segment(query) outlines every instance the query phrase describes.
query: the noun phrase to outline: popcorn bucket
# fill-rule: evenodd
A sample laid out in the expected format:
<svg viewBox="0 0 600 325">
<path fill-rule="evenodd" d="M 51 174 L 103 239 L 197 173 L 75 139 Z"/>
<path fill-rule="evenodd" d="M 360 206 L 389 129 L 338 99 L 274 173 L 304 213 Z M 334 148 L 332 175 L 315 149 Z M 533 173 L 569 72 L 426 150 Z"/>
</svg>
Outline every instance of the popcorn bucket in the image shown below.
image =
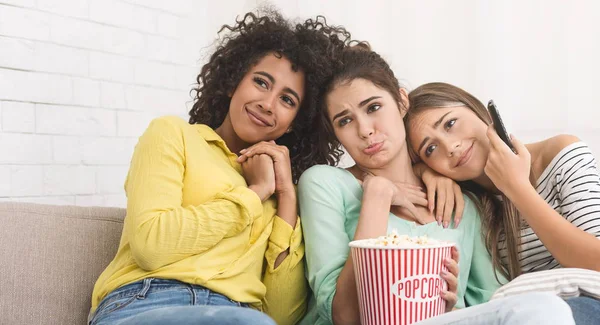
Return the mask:
<svg viewBox="0 0 600 325">
<path fill-rule="evenodd" d="M 451 257 L 451 249 L 454 243 L 443 243 L 432 245 L 413 245 L 409 247 L 376 245 L 371 240 L 358 240 L 350 243 L 359 300 L 361 324 L 366 325 L 407 325 L 445 313 L 446 302 L 440 295 L 440 290 L 447 290 L 449 284 L 439 276 L 442 270 L 447 270 L 443 263 L 444 258 Z"/>
</svg>

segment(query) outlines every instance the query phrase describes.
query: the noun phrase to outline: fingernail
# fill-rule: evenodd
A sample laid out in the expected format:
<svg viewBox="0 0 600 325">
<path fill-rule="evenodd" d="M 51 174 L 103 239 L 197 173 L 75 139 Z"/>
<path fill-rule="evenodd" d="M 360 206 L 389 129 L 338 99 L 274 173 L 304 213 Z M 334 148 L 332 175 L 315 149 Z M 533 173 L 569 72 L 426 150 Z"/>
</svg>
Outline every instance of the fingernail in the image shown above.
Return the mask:
<svg viewBox="0 0 600 325">
<path fill-rule="evenodd" d="M 455 227 L 456 229 L 459 225 L 461 220 L 459 219 L 457 220 L 455 220 Z"/>
<path fill-rule="evenodd" d="M 448 222 L 444 222 L 444 228 L 448 228 Z"/>
<path fill-rule="evenodd" d="M 437 220 L 438 226 L 442 226 L 440 225 L 442 224 L 440 220 Z"/>
<path fill-rule="evenodd" d="M 445 270 L 442 270 L 441 272 L 442 273 L 440 274 L 444 276 L 448 274 L 449 273 Z"/>
</svg>

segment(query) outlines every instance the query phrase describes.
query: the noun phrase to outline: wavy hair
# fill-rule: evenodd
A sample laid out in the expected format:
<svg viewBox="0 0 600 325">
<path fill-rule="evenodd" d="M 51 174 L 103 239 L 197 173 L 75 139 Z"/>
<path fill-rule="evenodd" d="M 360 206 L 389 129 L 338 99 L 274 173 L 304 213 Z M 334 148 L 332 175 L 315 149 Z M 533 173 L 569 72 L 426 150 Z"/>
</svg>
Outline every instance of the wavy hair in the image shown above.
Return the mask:
<svg viewBox="0 0 600 325">
<path fill-rule="evenodd" d="M 325 18 L 321 16 L 294 25 L 273 10 L 267 10 L 262 14 L 247 13 L 232 25 L 223 25 L 218 34 L 225 31 L 227 35 L 221 38 L 219 44 L 207 63 L 202 68 L 196 79 L 198 85 L 192 90 L 194 94 L 194 104 L 189 113 L 189 124 L 203 123 L 215 129 L 221 125 L 229 111 L 230 97 L 248 70 L 270 52 L 290 60 L 294 71 L 302 70 L 305 75 L 305 97 L 292 124 L 292 132 L 285 134 L 275 141 L 279 144 L 288 147 L 292 166 L 292 176 L 295 184 L 302 172 L 313 165 L 326 163 L 329 159 L 324 148 L 327 144 L 320 142 L 314 128 L 318 128 L 317 117 L 317 96 L 332 73 L 334 64 L 341 52 L 350 42 L 350 34 L 344 27 L 328 25 Z"/>
</svg>

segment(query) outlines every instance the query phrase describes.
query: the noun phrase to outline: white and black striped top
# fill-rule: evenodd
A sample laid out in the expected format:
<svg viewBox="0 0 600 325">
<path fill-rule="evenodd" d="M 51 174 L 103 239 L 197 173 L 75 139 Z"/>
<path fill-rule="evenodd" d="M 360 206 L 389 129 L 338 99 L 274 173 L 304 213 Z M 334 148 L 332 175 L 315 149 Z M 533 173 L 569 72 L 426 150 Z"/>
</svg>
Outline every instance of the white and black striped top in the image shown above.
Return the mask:
<svg viewBox="0 0 600 325">
<path fill-rule="evenodd" d="M 600 238 L 600 178 L 596 161 L 587 145 L 582 142 L 577 142 L 566 147 L 558 153 L 544 171 L 538 180 L 536 190 L 552 208 L 578 228 Z M 545 247 L 531 228 L 527 227 L 521 233 L 520 261 L 523 273 L 560 268 L 561 266 Z M 507 264 L 506 250 L 501 250 L 500 255 Z"/>
</svg>

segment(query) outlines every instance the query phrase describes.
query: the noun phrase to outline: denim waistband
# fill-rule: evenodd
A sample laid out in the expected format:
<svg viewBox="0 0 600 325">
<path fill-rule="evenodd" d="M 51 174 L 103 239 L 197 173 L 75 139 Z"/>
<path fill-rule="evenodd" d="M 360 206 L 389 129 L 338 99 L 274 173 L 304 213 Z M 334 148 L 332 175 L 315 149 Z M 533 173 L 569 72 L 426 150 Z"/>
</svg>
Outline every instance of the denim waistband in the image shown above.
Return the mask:
<svg viewBox="0 0 600 325">
<path fill-rule="evenodd" d="M 94 313 L 90 312 L 88 315 L 88 325 L 93 318 L 95 313 L 100 310 L 104 303 L 108 303 L 115 299 L 119 299 L 124 296 L 134 296 L 138 299 L 145 299 L 149 291 L 155 292 L 165 290 L 170 290 L 174 288 L 185 288 L 197 293 L 204 292 L 209 295 L 214 295 L 221 296 L 236 304 L 241 307 L 249 307 L 248 304 L 235 301 L 220 293 L 211 290 L 203 286 L 192 284 L 170 279 L 150 278 L 145 278 L 145 279 L 126 284 L 114 290 L 106 295 L 98 305 Z"/>
</svg>

